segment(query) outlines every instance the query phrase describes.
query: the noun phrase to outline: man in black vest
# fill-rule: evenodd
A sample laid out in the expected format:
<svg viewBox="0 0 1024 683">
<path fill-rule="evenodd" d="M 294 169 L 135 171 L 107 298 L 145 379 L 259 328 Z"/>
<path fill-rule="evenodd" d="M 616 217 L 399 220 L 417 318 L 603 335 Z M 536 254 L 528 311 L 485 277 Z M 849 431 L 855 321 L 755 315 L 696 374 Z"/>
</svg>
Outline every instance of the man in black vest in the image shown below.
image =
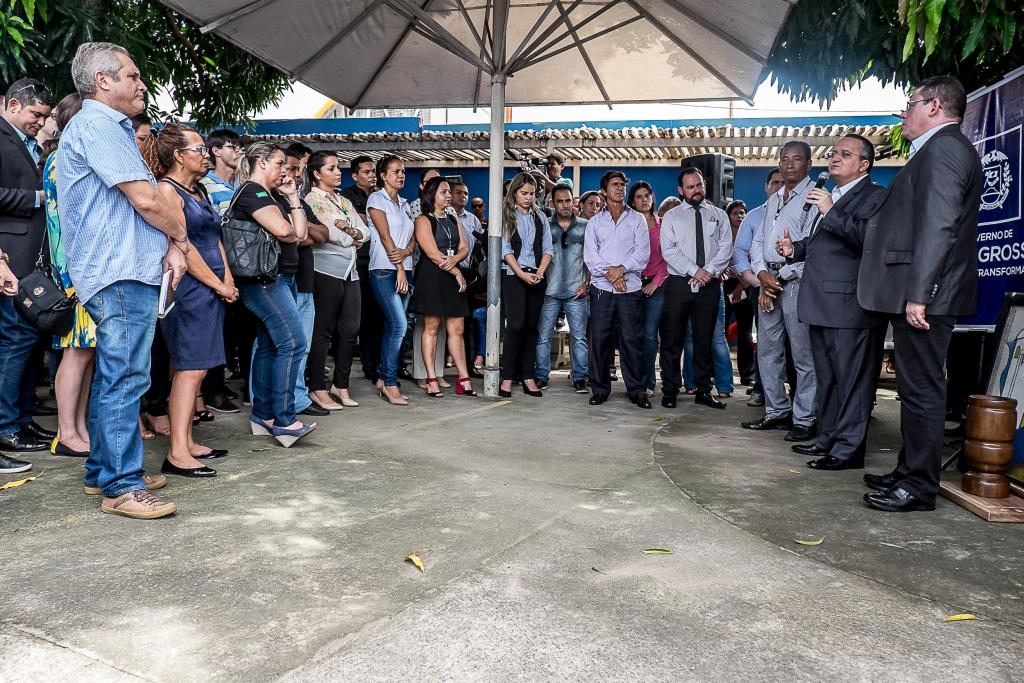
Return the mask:
<svg viewBox="0 0 1024 683">
<path fill-rule="evenodd" d="M 965 88 L 953 77 L 927 78 L 914 92 L 901 115 L 904 137 L 912 142 L 910 159 L 888 187 L 878 212 L 868 221 L 857 290 L 862 307 L 890 315 L 893 327 L 898 390 L 901 397 L 901 428 L 903 443 L 895 471 L 882 475 L 865 475 L 866 484 L 877 491 L 864 495 L 867 505 L 887 511 L 933 510 L 938 489 L 946 397 L 944 362 L 956 317 L 974 313 L 977 299 L 977 265 L 976 244 L 983 171 L 978 152 L 958 128 L 966 107 Z"/>
<path fill-rule="evenodd" d="M 46 220 L 39 163 L 40 153 L 34 138 L 45 122 L 54 104 L 53 94 L 44 85 L 32 79 L 20 79 L 9 87 L 0 122 L 0 252 L 4 253 L 14 277 L 21 278 L 31 272 L 42 248 Z M 0 300 L 0 450 L 17 453 L 44 450 L 56 435 L 33 422 L 31 413 L 34 402 L 34 382 L 26 376 L 26 364 L 39 336 L 37 330 L 16 311 L 13 297 L 3 296 Z M 29 464 L 0 455 L 0 471 L 24 471 Z"/>
<path fill-rule="evenodd" d="M 877 207 L 884 189 L 871 181 L 869 175 L 874 159 L 874 147 L 866 138 L 852 134 L 842 137 L 830 154 L 829 172 L 836 185 L 832 191 L 817 189 L 808 193 L 808 201 L 817 206 L 821 216 L 805 239 L 793 243 L 786 232 L 778 247 L 778 252 L 790 262 L 805 261 L 797 307 L 799 320 L 809 325 L 810 344 L 817 380 L 816 399 L 820 432 L 814 444 L 798 444 L 791 447 L 794 452 L 817 457 L 807 463 L 812 469 L 839 470 L 863 467 L 866 439 L 884 340 L 885 318 L 864 310 L 857 302 L 856 289 L 865 220 Z"/>
</svg>

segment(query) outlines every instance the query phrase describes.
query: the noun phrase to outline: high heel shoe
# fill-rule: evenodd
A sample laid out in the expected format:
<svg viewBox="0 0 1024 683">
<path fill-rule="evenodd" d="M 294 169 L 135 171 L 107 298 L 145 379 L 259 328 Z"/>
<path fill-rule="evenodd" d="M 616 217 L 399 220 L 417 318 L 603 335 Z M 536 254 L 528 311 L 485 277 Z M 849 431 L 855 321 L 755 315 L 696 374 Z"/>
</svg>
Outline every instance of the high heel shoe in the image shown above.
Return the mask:
<svg viewBox="0 0 1024 683">
<path fill-rule="evenodd" d="M 382 385 L 383 386 L 378 387 L 378 393 L 381 399 L 392 405 L 407 406 L 409 401 L 399 393 L 398 397 L 395 397 L 390 394 L 387 387 Z M 398 388 L 394 387 L 395 392 L 398 393 Z"/>
<path fill-rule="evenodd" d="M 271 434 L 279 444 L 287 448 L 291 447 L 294 443 L 316 429 L 318 423 L 301 423 L 301 427 L 294 429 L 273 426 L 269 429 Z"/>
<path fill-rule="evenodd" d="M 530 390 L 524 382 L 521 384 L 523 393 L 529 396 L 536 397 L 542 397 L 544 393 L 540 390 Z"/>
<path fill-rule="evenodd" d="M 270 428 L 265 421 L 259 419 L 252 416 L 250 416 L 250 427 L 252 435 L 263 436 L 271 435 Z"/>
<path fill-rule="evenodd" d="M 468 377 L 458 377 L 455 386 L 455 393 L 458 395 L 463 395 L 471 397 L 477 397 L 477 392 L 472 387 L 471 379 Z M 469 389 L 466 388 L 465 384 L 469 384 Z"/>
<path fill-rule="evenodd" d="M 342 391 L 332 385 L 327 394 L 334 399 L 344 407 L 358 407 L 359 403 L 356 401 L 341 394 Z"/>
<path fill-rule="evenodd" d="M 511 389 L 507 390 L 501 389 L 499 385 L 498 393 L 499 397 L 504 398 L 511 398 L 512 394 Z"/>
<path fill-rule="evenodd" d="M 426 377 L 426 383 L 427 385 L 425 389 L 426 393 L 430 396 L 434 398 L 444 398 L 444 393 L 439 390 L 435 392 L 431 392 L 429 389 L 430 384 L 433 383 L 439 387 L 438 378 L 434 377 Z"/>
</svg>

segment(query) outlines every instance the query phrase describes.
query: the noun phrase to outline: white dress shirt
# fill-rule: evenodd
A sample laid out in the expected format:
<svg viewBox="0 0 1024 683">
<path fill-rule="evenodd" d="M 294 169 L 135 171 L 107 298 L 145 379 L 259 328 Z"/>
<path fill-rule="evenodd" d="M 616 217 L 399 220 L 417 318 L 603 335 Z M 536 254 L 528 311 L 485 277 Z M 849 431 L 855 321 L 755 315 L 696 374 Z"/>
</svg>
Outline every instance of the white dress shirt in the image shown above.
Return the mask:
<svg viewBox="0 0 1024 683">
<path fill-rule="evenodd" d="M 732 257 L 732 232 L 728 216 L 723 210 L 704 201 L 696 207 L 686 202 L 670 210 L 662 220 L 660 238 L 662 254 L 670 274 L 685 277 L 692 277 L 700 267 L 696 262 L 695 211 L 700 211 L 704 238 L 705 262 L 704 269 L 714 277 L 719 276 L 730 264 Z"/>
</svg>

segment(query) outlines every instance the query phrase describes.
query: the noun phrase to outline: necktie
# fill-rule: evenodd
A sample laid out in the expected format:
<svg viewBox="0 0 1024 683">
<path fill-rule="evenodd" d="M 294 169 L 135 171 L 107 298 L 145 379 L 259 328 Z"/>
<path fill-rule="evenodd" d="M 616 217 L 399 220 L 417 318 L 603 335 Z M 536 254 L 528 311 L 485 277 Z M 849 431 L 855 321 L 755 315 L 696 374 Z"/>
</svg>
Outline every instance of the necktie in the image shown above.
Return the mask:
<svg viewBox="0 0 1024 683">
<path fill-rule="evenodd" d="M 695 228 L 696 252 L 696 264 L 700 267 L 705 266 L 705 250 L 701 211 L 699 207 L 695 207 L 694 212 L 695 216 L 694 220 Z"/>
</svg>

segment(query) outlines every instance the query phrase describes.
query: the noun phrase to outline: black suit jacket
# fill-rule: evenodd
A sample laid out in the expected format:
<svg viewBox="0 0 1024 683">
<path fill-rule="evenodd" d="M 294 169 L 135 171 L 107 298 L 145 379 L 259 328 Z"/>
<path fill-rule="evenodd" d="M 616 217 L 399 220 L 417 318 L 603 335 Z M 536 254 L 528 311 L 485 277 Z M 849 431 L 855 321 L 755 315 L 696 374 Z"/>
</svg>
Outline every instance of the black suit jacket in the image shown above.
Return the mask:
<svg viewBox="0 0 1024 683">
<path fill-rule="evenodd" d="M 981 190 L 981 165 L 978 152 L 954 123 L 936 132 L 899 172 L 887 189 L 878 211 L 868 220 L 858 281 L 858 298 L 863 308 L 891 314 L 903 314 L 907 300 L 925 304 L 928 314 L 948 316 L 970 315 L 975 311 L 977 295 L 977 267 L 976 246 Z"/>
<path fill-rule="evenodd" d="M 38 257 L 45 228 L 45 211 L 41 203 L 40 208 L 34 209 L 36 194 L 42 187 L 42 179 L 38 166 L 15 129 L 0 116 L 0 249 L 9 255 L 11 268 L 16 276 L 22 277 L 31 271 Z"/>
<path fill-rule="evenodd" d="M 865 329 L 881 324 L 885 320 L 876 314 L 864 310 L 857 301 L 857 282 L 860 265 L 864 226 L 868 217 L 876 210 L 885 190 L 867 177 L 840 198 L 805 240 L 794 242 L 794 255 L 792 261 L 805 260 L 798 301 L 798 317 L 801 322 L 824 327 Z"/>
</svg>

